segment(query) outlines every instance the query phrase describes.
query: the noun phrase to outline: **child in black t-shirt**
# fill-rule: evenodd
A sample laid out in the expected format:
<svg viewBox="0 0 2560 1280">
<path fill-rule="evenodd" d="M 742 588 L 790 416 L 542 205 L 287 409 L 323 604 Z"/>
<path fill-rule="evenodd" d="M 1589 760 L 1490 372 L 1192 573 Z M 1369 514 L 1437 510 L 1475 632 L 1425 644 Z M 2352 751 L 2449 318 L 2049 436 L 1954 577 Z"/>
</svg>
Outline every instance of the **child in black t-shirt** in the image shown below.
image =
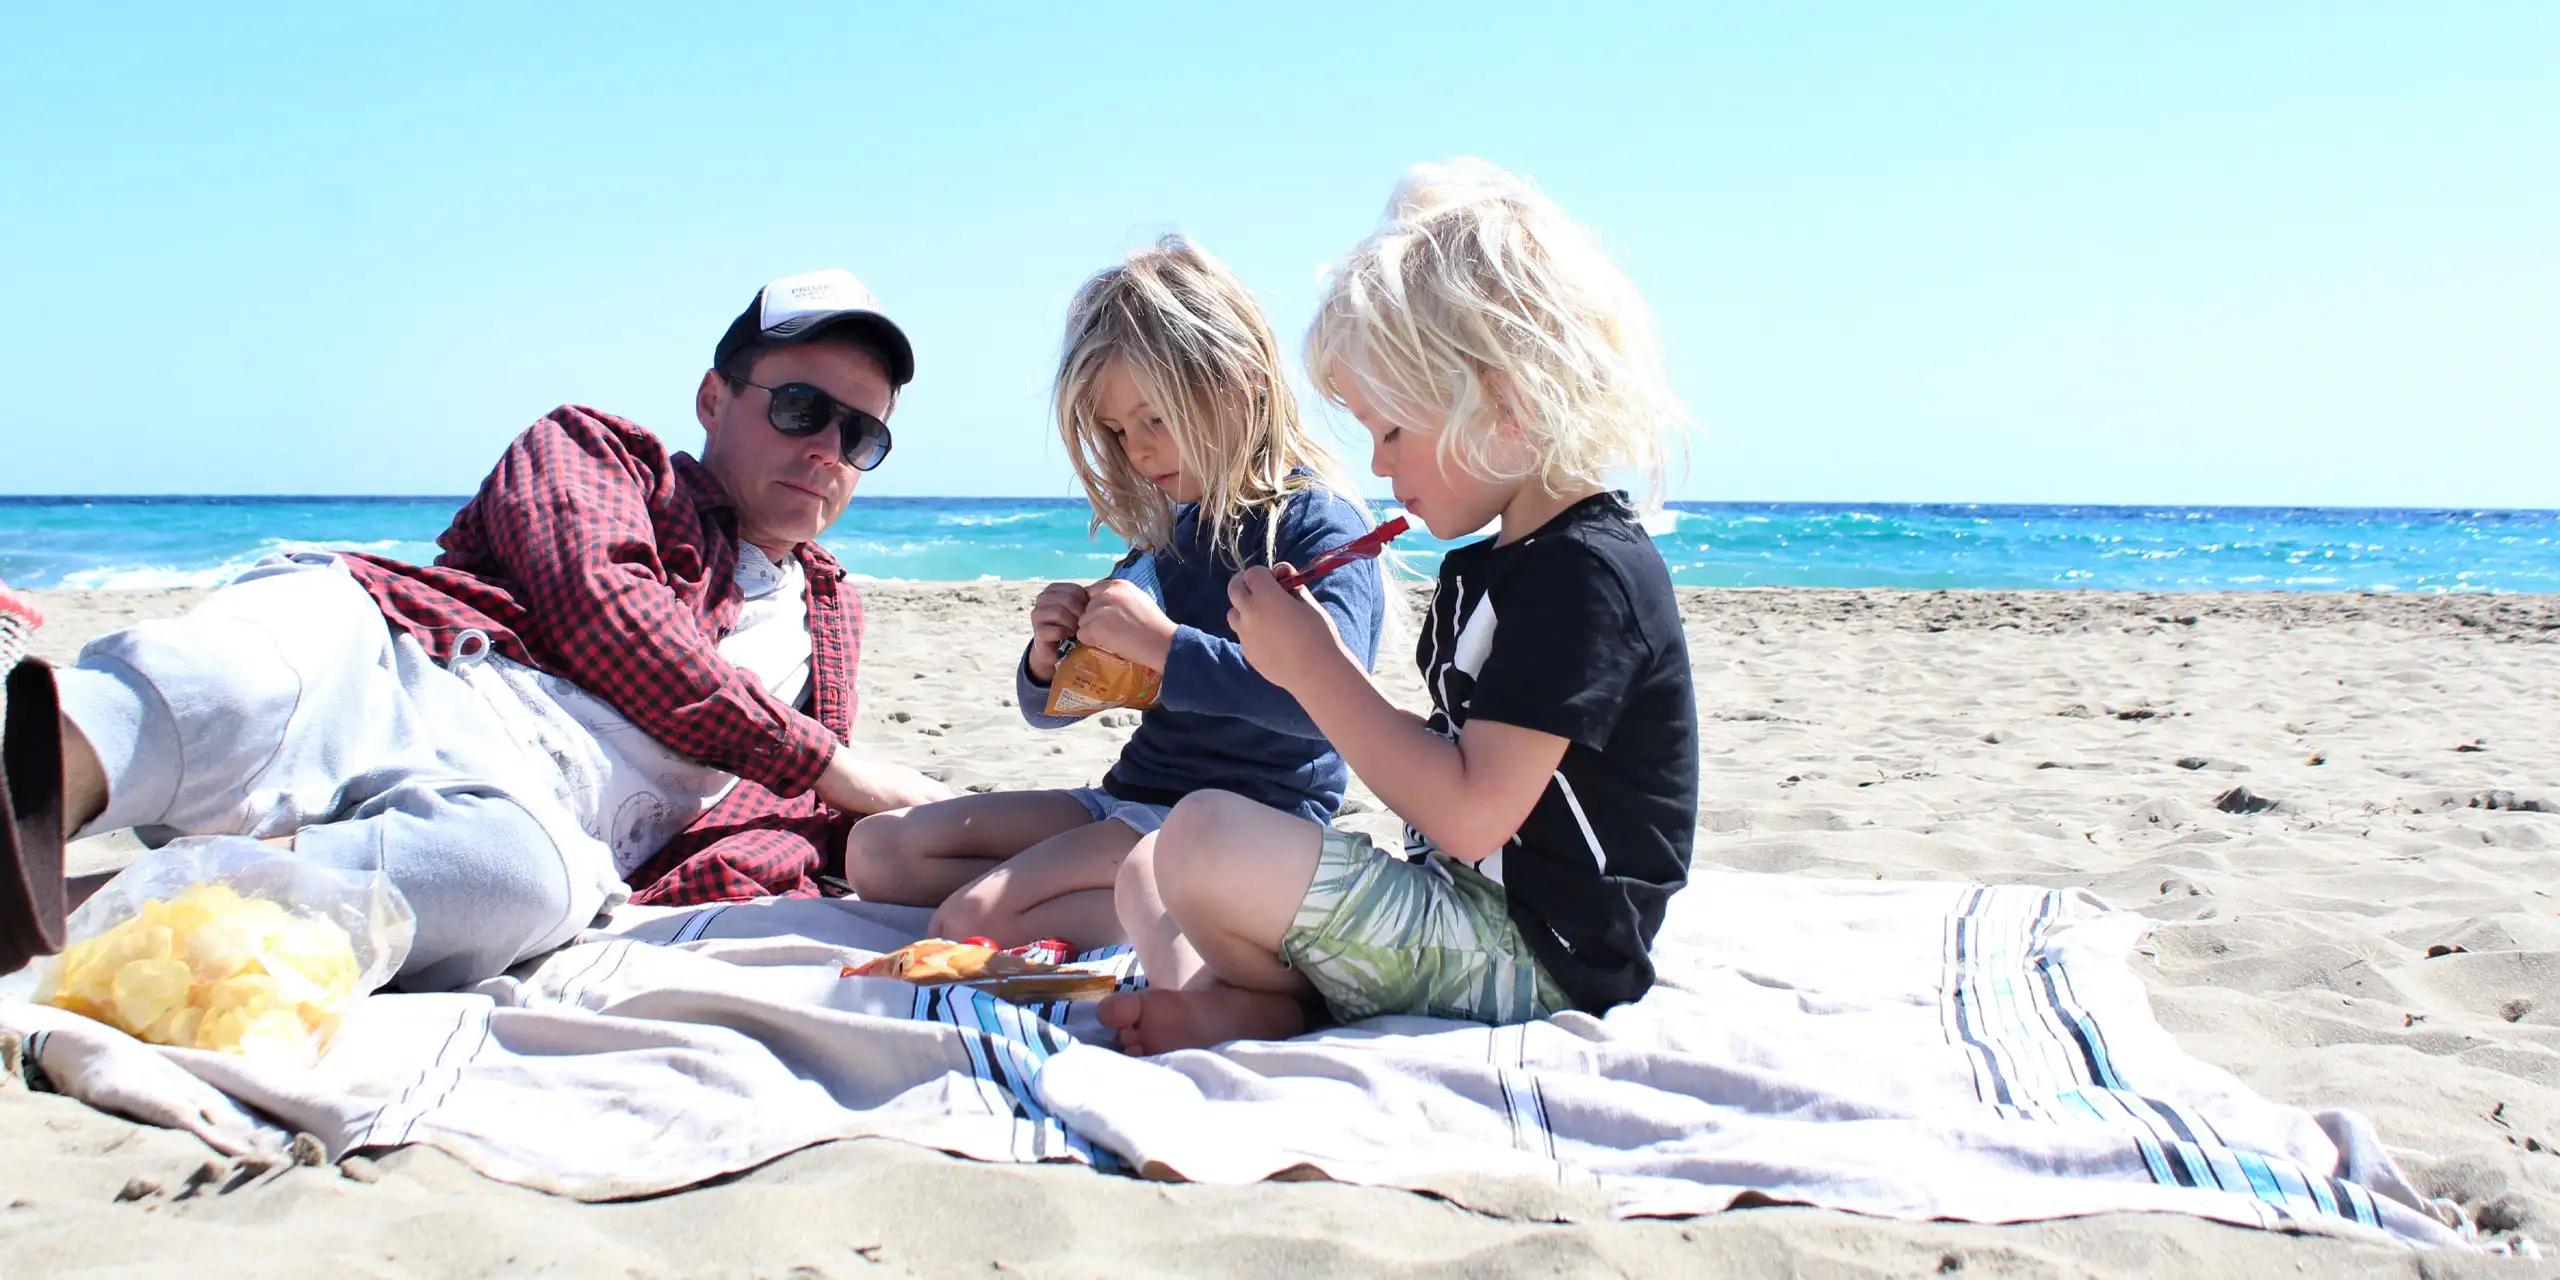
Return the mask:
<svg viewBox="0 0 2560 1280">
<path fill-rule="evenodd" d="M 1665 442 L 1683 415 L 1665 380 L 1647 307 L 1586 233 L 1522 180 L 1477 162 L 1418 166 L 1399 188 L 1382 225 L 1334 276 L 1306 344 L 1317 387 L 1361 421 L 1400 504 L 1445 539 L 1499 522 L 1498 534 L 1445 557 L 1417 657 L 1435 709 L 1427 720 L 1394 707 L 1371 683 L 1315 604 L 1256 568 L 1230 582 L 1231 623 L 1254 669 L 1293 695 L 1363 781 L 1408 823 L 1406 859 L 1387 857 L 1365 839 L 1219 792 L 1193 793 L 1127 857 L 1116 884 L 1117 909 L 1154 985 L 1104 1002 L 1099 1014 L 1133 1054 L 1298 1033 L 1310 989 L 1342 1020 L 1399 1012 L 1509 1024 L 1576 1008 L 1594 1014 L 1642 996 L 1654 979 L 1648 949 L 1689 863 L 1697 793 L 1697 738 L 1690 668 L 1669 573 L 1628 503 L 1602 477 L 1621 467 L 1660 477 Z"/>
</svg>

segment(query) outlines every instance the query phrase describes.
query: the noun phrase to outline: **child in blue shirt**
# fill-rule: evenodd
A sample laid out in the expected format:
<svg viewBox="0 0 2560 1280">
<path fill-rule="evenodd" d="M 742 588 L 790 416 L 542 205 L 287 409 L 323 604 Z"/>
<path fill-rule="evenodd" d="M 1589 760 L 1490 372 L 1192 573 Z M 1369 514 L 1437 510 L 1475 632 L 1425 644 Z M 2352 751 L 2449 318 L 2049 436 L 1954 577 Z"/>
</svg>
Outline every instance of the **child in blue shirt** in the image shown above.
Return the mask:
<svg viewBox="0 0 2560 1280">
<path fill-rule="evenodd" d="M 1341 805 L 1348 770 L 1294 698 L 1251 669 L 1228 622 L 1228 583 L 1241 569 L 1308 560 L 1367 531 L 1369 519 L 1338 459 L 1300 420 L 1273 335 L 1246 287 L 1211 255 L 1171 236 L 1089 281 L 1072 305 L 1054 400 L 1058 426 L 1094 510 L 1094 527 L 1109 526 L 1139 550 L 1111 577 L 1095 584 L 1052 583 L 1038 596 L 1016 688 L 1025 719 L 1047 729 L 1074 722 L 1042 714 L 1064 642 L 1071 639 L 1161 671 L 1161 692 L 1109 772 L 1092 788 L 973 795 L 868 817 L 855 826 L 846 849 L 847 878 L 864 899 L 937 906 L 933 936 L 987 936 L 1008 945 L 1057 936 L 1087 947 L 1121 940 L 1112 889 L 1121 859 L 1188 793 L 1216 789 L 1321 824 Z M 1385 601 L 1380 569 L 1370 561 L 1325 576 L 1312 595 L 1364 666 L 1372 664 Z"/>
</svg>

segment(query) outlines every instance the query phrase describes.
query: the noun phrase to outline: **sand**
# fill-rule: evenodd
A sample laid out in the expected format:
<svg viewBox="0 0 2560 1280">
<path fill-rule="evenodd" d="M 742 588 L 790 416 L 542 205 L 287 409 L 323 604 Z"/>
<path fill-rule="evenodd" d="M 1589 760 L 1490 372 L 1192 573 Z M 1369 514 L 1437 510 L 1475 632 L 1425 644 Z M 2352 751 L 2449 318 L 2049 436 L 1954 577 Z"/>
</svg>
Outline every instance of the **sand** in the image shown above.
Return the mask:
<svg viewBox="0 0 2560 1280">
<path fill-rule="evenodd" d="M 2560 1238 L 2560 598 L 1787 591 L 1683 592 L 1702 715 L 1701 864 L 1812 876 L 1989 879 L 2084 887 L 2164 923 L 2136 964 L 2179 1042 L 2279 1102 L 2367 1113 L 2423 1191 L 2457 1200 L 2491 1238 Z M 2544 1275 L 2555 1264 L 2389 1250 L 2142 1214 L 2004 1227 L 1892 1223 L 1805 1209 L 1752 1209 L 1694 1221 L 1560 1226 L 1486 1218 L 1406 1193 L 1308 1183 L 1226 1188 L 1156 1185 L 1071 1169 L 982 1166 L 884 1141 L 816 1147 L 715 1186 L 631 1204 L 584 1206 L 493 1183 L 430 1150 L 391 1153 L 358 1180 L 333 1169 L 212 1167 L 197 1141 L 12 1087 L 0 1092 L 0 1275 L 924 1275 Z M 1127 725 L 1032 732 L 1012 708 L 1009 676 L 1032 586 L 871 586 L 859 742 L 974 788 L 1079 785 L 1099 776 Z M 183 609 L 194 593 L 36 593 L 52 618 L 37 651 L 64 660 L 91 634 Z M 135 846 L 110 838 L 77 848 L 78 871 L 115 866 Z M 1405 640 L 1389 655 L 1397 697 L 1419 703 Z"/>
</svg>

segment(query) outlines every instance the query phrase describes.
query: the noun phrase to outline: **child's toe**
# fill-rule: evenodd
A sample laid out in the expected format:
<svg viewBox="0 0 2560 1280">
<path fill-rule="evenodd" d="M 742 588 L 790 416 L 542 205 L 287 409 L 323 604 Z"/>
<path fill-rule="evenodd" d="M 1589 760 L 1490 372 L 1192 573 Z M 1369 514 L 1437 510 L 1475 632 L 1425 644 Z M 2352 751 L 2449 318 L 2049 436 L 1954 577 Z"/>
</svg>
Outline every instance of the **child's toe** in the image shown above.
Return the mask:
<svg viewBox="0 0 2560 1280">
<path fill-rule="evenodd" d="M 1107 996 L 1096 1008 L 1096 1017 L 1105 1025 L 1124 1032 L 1137 1026 L 1142 1009 L 1141 997 L 1133 992 Z"/>
</svg>

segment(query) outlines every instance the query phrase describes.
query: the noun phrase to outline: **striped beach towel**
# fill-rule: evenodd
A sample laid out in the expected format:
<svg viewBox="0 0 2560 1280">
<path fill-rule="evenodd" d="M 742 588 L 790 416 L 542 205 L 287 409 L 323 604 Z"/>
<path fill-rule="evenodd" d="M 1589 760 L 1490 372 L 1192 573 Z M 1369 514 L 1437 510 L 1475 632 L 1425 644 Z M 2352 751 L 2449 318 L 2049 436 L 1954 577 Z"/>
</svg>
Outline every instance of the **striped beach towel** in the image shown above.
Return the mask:
<svg viewBox="0 0 2560 1280">
<path fill-rule="evenodd" d="M 1490 1210 L 1519 1209 L 1524 1184 L 1550 1189 L 1536 1216 L 1683 1216 L 1769 1202 L 1811 1204 L 1889 1217 L 2003 1222 L 2119 1211 L 2174 1211 L 2244 1225 L 2441 1245 L 2463 1238 L 2456 1213 L 2412 1188 L 2360 1116 L 2276 1106 L 2179 1048 L 2154 1020 L 2128 957 L 2149 923 L 2078 891 L 1701 873 L 1676 899 L 1656 949 L 1661 982 L 1644 1000 L 1598 1019 L 1579 1012 L 1507 1029 L 1388 1017 L 1283 1043 L 1241 1044 L 1141 1061 L 1082 1047 L 1054 1058 L 1039 1085 L 1054 1115 L 1152 1175 L 1228 1183 L 1306 1171 L 1348 1182 L 1410 1187 Z"/>
<path fill-rule="evenodd" d="M 0 1002 L 0 1028 L 36 1034 L 35 1058 L 63 1090 L 237 1147 L 308 1131 L 331 1152 L 430 1143 L 498 1178 L 590 1200 L 663 1193 L 838 1137 L 889 1136 L 989 1161 L 1069 1161 L 1163 1177 L 1230 1183 L 1306 1175 L 1428 1192 L 1489 1212 L 1551 1220 L 1704 1214 L 1753 1203 L 1805 1203 L 1888 1217 L 2003 1222 L 2130 1210 L 2186 1213 L 2235 1224 L 2435 1245 L 2464 1240 L 2457 1217 L 2411 1188 L 2360 1117 L 2275 1105 L 2180 1049 L 2156 1023 L 2128 956 L 2149 925 L 2074 890 L 1702 873 L 1676 898 L 1657 947 L 1659 986 L 1637 1005 L 1504 1028 L 1389 1016 L 1282 1042 L 1248 1042 L 1142 1060 L 1117 1054 L 1087 1005 L 1014 1006 L 971 992 L 838 977 L 842 966 L 911 940 L 927 912 L 843 901 L 799 900 L 642 913 L 475 992 L 368 999 L 315 1072 L 283 1073 L 217 1055 L 152 1049 L 58 1011 Z M 1136 984 L 1134 958 L 1120 950 L 1087 957 Z"/>
</svg>

